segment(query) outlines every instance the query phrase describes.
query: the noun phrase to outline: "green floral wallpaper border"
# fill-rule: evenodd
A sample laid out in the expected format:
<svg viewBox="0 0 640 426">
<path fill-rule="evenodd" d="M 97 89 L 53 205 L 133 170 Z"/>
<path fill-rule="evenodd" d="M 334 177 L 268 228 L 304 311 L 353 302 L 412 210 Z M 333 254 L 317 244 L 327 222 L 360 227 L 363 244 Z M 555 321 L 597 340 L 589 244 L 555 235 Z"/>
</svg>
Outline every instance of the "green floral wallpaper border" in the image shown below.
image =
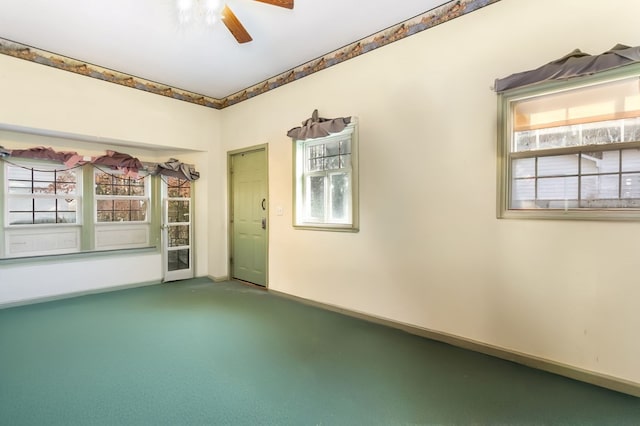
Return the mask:
<svg viewBox="0 0 640 426">
<path fill-rule="evenodd" d="M 454 0 L 390 28 L 353 43 L 349 45 L 257 84 L 221 99 L 206 96 L 168 86 L 83 62 L 8 40 L 0 38 L 0 54 L 3 54 L 128 87 L 216 109 L 221 109 L 233 105 L 335 65 L 448 21 L 494 3 L 501 0 Z"/>
</svg>

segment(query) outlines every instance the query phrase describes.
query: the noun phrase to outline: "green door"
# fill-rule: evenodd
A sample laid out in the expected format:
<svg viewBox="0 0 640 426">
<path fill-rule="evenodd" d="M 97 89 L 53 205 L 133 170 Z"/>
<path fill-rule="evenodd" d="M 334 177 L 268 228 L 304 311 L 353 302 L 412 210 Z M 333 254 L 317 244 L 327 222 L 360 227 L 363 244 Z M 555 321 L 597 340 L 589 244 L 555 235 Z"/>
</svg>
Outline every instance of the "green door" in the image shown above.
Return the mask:
<svg viewBox="0 0 640 426">
<path fill-rule="evenodd" d="M 268 216 L 267 183 L 267 158 L 265 149 L 261 149 L 232 155 L 230 163 L 231 181 L 231 236 L 232 240 L 231 267 L 231 277 L 266 287 L 267 276 L 266 272 L 267 262 L 267 220 Z"/>
</svg>

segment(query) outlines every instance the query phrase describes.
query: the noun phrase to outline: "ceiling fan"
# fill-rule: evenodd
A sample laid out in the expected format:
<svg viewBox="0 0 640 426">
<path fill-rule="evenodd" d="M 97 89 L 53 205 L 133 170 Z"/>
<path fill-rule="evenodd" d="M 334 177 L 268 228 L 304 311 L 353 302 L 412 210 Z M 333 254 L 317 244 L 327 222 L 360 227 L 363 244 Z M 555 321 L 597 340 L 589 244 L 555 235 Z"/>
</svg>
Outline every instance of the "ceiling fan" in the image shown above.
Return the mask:
<svg viewBox="0 0 640 426">
<path fill-rule="evenodd" d="M 194 19 L 195 15 L 201 15 L 205 25 L 213 25 L 214 22 L 220 19 L 239 43 L 246 43 L 252 41 L 252 38 L 248 32 L 234 13 L 225 3 L 222 7 L 222 0 L 176 0 L 180 23 L 184 24 L 188 23 Z M 293 9 L 294 5 L 294 0 L 253 0 L 272 5 L 289 9 Z"/>
</svg>

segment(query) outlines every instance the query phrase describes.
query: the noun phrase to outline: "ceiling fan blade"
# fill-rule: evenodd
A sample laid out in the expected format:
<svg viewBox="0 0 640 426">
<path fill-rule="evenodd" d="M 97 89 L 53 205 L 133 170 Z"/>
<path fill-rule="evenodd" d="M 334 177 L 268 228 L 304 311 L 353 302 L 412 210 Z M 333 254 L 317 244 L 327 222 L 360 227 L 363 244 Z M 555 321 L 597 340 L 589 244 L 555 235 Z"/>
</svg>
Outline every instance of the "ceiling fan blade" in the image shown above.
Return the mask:
<svg viewBox="0 0 640 426">
<path fill-rule="evenodd" d="M 257 1 L 272 5 L 290 9 L 293 9 L 294 5 L 294 0 L 255 0 Z"/>
<path fill-rule="evenodd" d="M 239 43 L 246 43 L 252 41 L 252 38 L 233 12 L 226 4 L 221 14 L 222 20 L 225 25 Z"/>
</svg>

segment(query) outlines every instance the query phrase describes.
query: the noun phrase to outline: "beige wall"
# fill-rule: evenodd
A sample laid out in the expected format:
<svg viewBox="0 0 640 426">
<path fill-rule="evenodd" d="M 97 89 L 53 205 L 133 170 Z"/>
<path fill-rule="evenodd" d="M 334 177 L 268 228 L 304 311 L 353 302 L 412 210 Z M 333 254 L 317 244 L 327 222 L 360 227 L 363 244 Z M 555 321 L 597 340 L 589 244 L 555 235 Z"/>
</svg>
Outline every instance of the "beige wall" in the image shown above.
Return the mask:
<svg viewBox="0 0 640 426">
<path fill-rule="evenodd" d="M 209 170 L 214 170 L 220 156 L 220 111 L 215 110 L 143 92 L 6 56 L 0 54 L 0 146 L 13 149 L 44 145 L 60 150 L 73 150 L 86 155 L 98 155 L 108 149 L 124 151 L 145 161 L 164 161 L 171 157 L 193 164 L 202 172 L 202 178 L 196 182 L 195 237 L 195 273 L 199 276 L 209 275 L 209 263 L 215 263 L 219 254 L 209 249 L 210 242 L 221 239 L 220 220 L 207 214 L 220 204 L 219 199 L 209 198 L 209 194 L 219 193 L 218 184 L 212 186 Z M 6 263 L 0 266 L 0 305 L 73 293 L 79 293 L 131 284 L 158 281 L 162 276 L 162 261 L 159 253 L 134 256 L 77 260 L 66 262 L 47 260 L 22 264 Z M 53 136 L 42 136 L 37 133 L 46 133 Z"/>
<path fill-rule="evenodd" d="M 636 260 L 640 223 L 496 220 L 496 94 L 490 89 L 495 78 L 539 66 L 578 48 L 598 54 L 619 43 L 640 45 L 637 23 L 640 3 L 632 0 L 616 0 L 589 3 L 579 0 L 504 0 L 499 3 L 339 65 L 222 111 L 222 142 L 224 151 L 269 142 L 270 240 L 269 285 L 271 289 L 373 315 L 447 333 L 640 383 L 640 308 L 640 284 Z M 361 231 L 356 234 L 293 230 L 292 225 L 291 142 L 284 133 L 309 116 L 316 107 L 322 116 L 358 115 L 360 122 L 360 189 Z M 218 241 L 217 250 L 226 254 L 226 241 Z M 283 207 L 284 216 L 276 216 L 276 207 Z M 215 180 L 226 178 L 221 168 Z"/>
</svg>

